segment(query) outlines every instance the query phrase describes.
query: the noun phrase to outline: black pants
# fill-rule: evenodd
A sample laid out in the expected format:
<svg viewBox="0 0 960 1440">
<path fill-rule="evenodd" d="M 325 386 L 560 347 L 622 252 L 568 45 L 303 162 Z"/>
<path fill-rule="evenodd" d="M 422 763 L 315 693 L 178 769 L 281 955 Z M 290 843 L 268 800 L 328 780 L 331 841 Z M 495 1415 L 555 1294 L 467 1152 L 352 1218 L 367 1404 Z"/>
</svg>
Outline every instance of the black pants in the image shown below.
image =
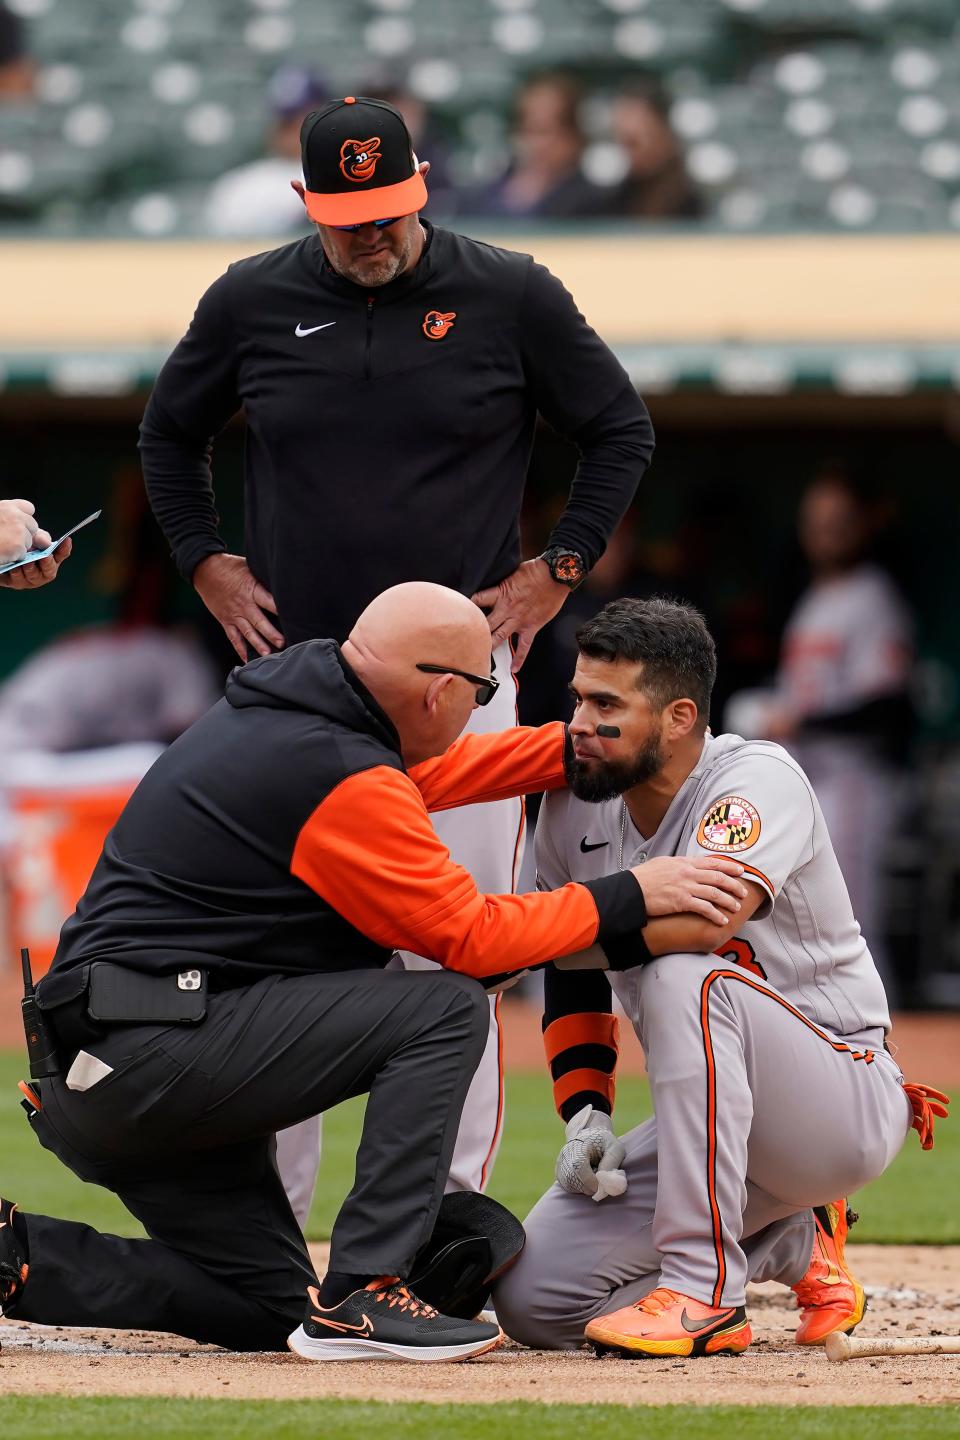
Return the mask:
<svg viewBox="0 0 960 1440">
<path fill-rule="evenodd" d="M 301 1322 L 307 1284 L 316 1279 L 274 1163 L 275 1131 L 311 1117 L 352 1096 L 369 1092 L 354 1186 L 334 1224 L 330 1267 L 349 1272 L 406 1276 L 413 1257 L 433 1231 L 466 1093 L 484 1048 L 490 1019 L 487 997 L 477 982 L 443 972 L 363 971 L 264 980 L 251 987 L 210 996 L 207 1020 L 198 1027 L 122 1027 L 85 1047 L 115 1070 L 86 1093 L 70 1092 L 61 1079 L 41 1082 L 42 1110 L 32 1121 L 40 1141 L 80 1176 L 114 1191 L 147 1231 L 148 1241 L 107 1236 L 81 1224 L 28 1214 L 30 1273 L 15 1317 L 40 1323 L 165 1330 L 239 1350 L 282 1350 L 288 1334 Z"/>
</svg>

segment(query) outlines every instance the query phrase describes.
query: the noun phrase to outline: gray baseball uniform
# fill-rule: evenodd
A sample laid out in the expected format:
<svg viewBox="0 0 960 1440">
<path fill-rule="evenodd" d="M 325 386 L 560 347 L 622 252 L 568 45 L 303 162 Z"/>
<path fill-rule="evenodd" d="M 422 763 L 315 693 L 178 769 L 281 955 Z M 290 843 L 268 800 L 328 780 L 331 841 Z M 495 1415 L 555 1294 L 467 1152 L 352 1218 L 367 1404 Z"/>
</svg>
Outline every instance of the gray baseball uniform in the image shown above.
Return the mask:
<svg viewBox="0 0 960 1440">
<path fill-rule="evenodd" d="M 527 1218 L 527 1250 L 496 1290 L 497 1311 L 508 1332 L 529 1344 L 563 1346 L 577 1345 L 587 1320 L 639 1298 L 658 1283 L 711 1305 L 742 1305 L 747 1278 L 799 1281 L 810 1260 L 812 1231 L 809 1208 L 849 1194 L 880 1174 L 900 1149 L 913 1118 L 899 1069 L 883 1045 L 890 1022 L 883 987 L 857 925 L 817 800 L 799 765 L 779 745 L 708 734 L 699 761 L 675 797 L 655 835 L 645 839 L 634 827 L 622 799 L 590 806 L 563 790 L 546 797 L 536 837 L 539 885 L 550 889 L 667 855 L 716 854 L 738 859 L 765 895 L 759 909 L 719 954 L 670 954 L 609 978 L 644 1047 L 656 1118 L 625 1135 L 627 1191 L 598 1204 L 554 1186 Z M 568 1075 L 568 1095 L 579 1082 Z"/>
<path fill-rule="evenodd" d="M 876 967 L 890 993 L 895 981 L 885 948 L 882 887 L 885 857 L 892 836 L 896 836 L 904 799 L 903 771 L 891 759 L 877 729 L 891 731 L 890 714 L 869 718 L 871 706 L 882 699 L 907 695 L 913 652 L 910 616 L 887 574 L 865 562 L 847 573 L 816 581 L 801 596 L 786 627 L 775 687 L 771 690 L 738 692 L 727 703 L 726 722 L 747 736 L 767 735 L 771 708 L 788 713 L 799 728 L 787 745 L 811 782 L 827 822 L 831 839 L 856 915 L 867 938 Z"/>
<path fill-rule="evenodd" d="M 844 878 L 879 972 L 889 988 L 894 978 L 886 951 L 883 896 L 884 867 L 891 838 L 896 836 L 904 802 L 902 773 L 870 735 L 834 729 L 827 723 L 818 728 L 803 725 L 808 716 L 825 721 L 885 696 L 905 694 L 909 683 L 913 650 L 910 618 L 888 575 L 865 563 L 847 574 L 814 584 L 803 594 L 787 625 L 777 683 L 778 699 L 801 725 L 800 733 L 789 741 L 789 749 L 806 771 L 825 815 Z"/>
</svg>

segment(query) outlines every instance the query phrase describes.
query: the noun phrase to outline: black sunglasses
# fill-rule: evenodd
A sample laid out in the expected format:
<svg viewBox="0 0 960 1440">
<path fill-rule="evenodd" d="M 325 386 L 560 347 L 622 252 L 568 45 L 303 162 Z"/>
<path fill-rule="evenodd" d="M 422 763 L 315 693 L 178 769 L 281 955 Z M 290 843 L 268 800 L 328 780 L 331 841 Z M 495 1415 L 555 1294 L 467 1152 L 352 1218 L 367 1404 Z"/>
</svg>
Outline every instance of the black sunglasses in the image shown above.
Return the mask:
<svg viewBox="0 0 960 1440">
<path fill-rule="evenodd" d="M 477 686 L 476 701 L 478 706 L 483 707 L 490 703 L 499 688 L 499 681 L 492 677 L 483 677 L 452 667 L 426 663 L 417 663 L 416 668 L 423 672 L 435 674 L 452 674 L 463 678 Z"/>
<path fill-rule="evenodd" d="M 400 216 L 391 218 L 381 219 L 370 222 L 364 222 L 360 224 L 333 226 L 330 228 L 346 233 L 354 233 L 365 227 L 364 224 L 371 223 L 379 230 L 384 229 L 394 224 Z"/>
</svg>

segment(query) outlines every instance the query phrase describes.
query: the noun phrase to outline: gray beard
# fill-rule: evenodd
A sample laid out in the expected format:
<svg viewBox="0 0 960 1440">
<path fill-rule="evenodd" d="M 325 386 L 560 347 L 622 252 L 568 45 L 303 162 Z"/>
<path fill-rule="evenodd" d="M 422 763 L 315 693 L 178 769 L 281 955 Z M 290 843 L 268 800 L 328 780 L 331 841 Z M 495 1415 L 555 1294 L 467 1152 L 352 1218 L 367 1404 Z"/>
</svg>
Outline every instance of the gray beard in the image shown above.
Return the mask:
<svg viewBox="0 0 960 1440">
<path fill-rule="evenodd" d="M 606 761 L 591 767 L 573 757 L 565 758 L 565 773 L 568 787 L 577 798 L 587 803 L 602 803 L 621 795 L 635 786 L 651 780 L 662 770 L 665 762 L 659 737 L 654 735 L 629 761 Z"/>
<path fill-rule="evenodd" d="M 388 283 L 394 279 L 403 271 L 406 256 L 391 258 L 375 268 L 349 266 L 342 273 L 344 277 L 356 284 L 366 288 L 378 288 Z"/>
<path fill-rule="evenodd" d="M 409 261 L 412 251 L 412 240 L 402 247 L 399 255 L 391 255 L 374 269 L 351 265 L 340 272 L 343 277 L 365 288 L 378 288 L 397 278 L 404 270 Z"/>
</svg>

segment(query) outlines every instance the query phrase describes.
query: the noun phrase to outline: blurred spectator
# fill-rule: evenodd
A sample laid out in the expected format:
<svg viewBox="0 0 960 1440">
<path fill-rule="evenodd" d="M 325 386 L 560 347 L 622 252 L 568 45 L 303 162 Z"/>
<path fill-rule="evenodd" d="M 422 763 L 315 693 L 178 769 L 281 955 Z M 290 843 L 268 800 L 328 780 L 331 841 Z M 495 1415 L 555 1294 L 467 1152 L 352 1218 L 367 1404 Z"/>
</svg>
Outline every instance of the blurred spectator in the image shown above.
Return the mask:
<svg viewBox="0 0 960 1440">
<path fill-rule="evenodd" d="M 627 174 L 617 189 L 613 208 L 618 215 L 642 218 L 695 218 L 703 212 L 700 199 L 687 173 L 682 146 L 671 128 L 667 102 L 662 93 L 650 84 L 639 82 L 619 92 L 612 109 L 612 135 L 628 160 Z"/>
<path fill-rule="evenodd" d="M 0 0 L 0 102 L 18 100 L 33 93 L 35 77 L 35 65 L 27 50 L 22 24 L 18 17 Z"/>
<path fill-rule="evenodd" d="M 129 627 L 105 625 L 74 631 L 54 641 L 26 661 L 0 688 L 0 757 L 23 749 L 65 752 L 152 740 L 168 744 L 204 713 L 220 694 L 214 668 L 191 635 L 144 626 Z"/>
<path fill-rule="evenodd" d="M 41 968 L 51 959 L 61 925 L 82 892 L 106 834 L 132 790 L 159 752 L 216 701 L 221 691 L 216 669 L 190 632 L 168 629 L 161 613 L 147 614 L 159 593 L 150 567 L 137 573 L 128 589 L 120 623 L 71 631 L 26 660 L 0 687 L 0 934 L 8 901 L 9 941 L 30 945 Z"/>
<path fill-rule="evenodd" d="M 429 198 L 425 213 L 430 219 L 439 220 L 450 217 L 457 208 L 457 197 L 451 174 L 449 147 L 425 102 L 416 94 L 405 80 L 393 72 L 382 70 L 368 73 L 355 93 L 378 97 L 398 109 L 407 125 L 418 160 L 430 162 L 429 183 Z"/>
<path fill-rule="evenodd" d="M 895 835 L 903 800 L 903 769 L 912 716 L 908 693 L 911 675 L 912 629 L 908 611 L 889 577 L 867 558 L 881 519 L 877 504 L 839 466 L 831 465 L 817 474 L 801 500 L 798 537 L 813 576 L 787 623 L 774 692 L 742 692 L 727 704 L 726 727 L 753 737 L 775 740 L 787 746 L 806 771 L 820 802 L 861 928 L 889 992 L 896 994 L 885 953 L 881 891 L 887 846 Z"/>
<path fill-rule="evenodd" d="M 580 85 L 574 76 L 560 72 L 538 75 L 528 80 L 516 95 L 513 137 L 514 158 L 506 174 L 494 183 L 463 192 L 460 209 L 470 215 L 551 217 L 556 218 L 591 217 L 610 212 L 610 191 L 589 181 L 580 169 L 585 140 L 578 116 L 582 95 Z"/>
<path fill-rule="evenodd" d="M 287 236 L 308 227 L 302 202 L 289 183 L 301 177 L 299 132 L 304 115 L 328 101 L 331 91 L 324 78 L 311 70 L 295 66 L 287 66 L 276 72 L 270 84 L 271 124 L 266 140 L 267 155 L 228 172 L 211 186 L 205 208 L 205 225 L 211 233 L 223 235 L 257 234 Z"/>
</svg>

